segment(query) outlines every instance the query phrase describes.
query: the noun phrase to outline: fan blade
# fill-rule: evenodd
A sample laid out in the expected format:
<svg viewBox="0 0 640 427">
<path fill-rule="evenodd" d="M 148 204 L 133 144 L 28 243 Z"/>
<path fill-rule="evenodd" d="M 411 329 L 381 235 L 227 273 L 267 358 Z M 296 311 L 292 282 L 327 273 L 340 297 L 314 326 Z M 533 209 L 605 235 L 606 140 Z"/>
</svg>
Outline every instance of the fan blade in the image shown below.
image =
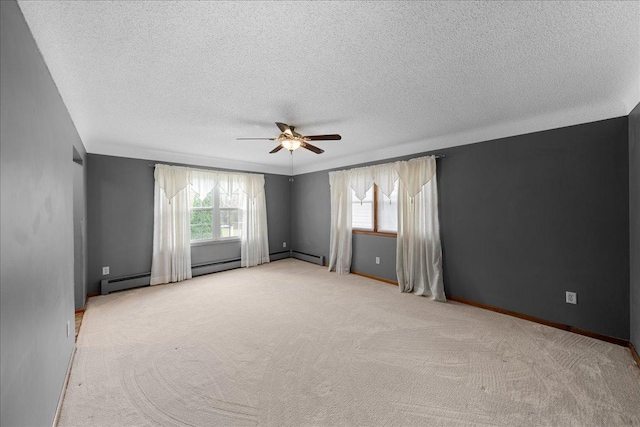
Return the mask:
<svg viewBox="0 0 640 427">
<path fill-rule="evenodd" d="M 311 151 L 317 154 L 321 154 L 325 151 L 321 149 L 308 143 L 305 142 L 301 144 L 302 147 Z"/>
<path fill-rule="evenodd" d="M 279 151 L 283 148 L 282 144 L 279 145 L 271 151 L 270 150 L 269 154 L 275 153 Z"/>
<path fill-rule="evenodd" d="M 272 140 L 270 141 L 277 139 L 275 138 L 236 138 L 236 140 Z"/>
<path fill-rule="evenodd" d="M 292 130 L 289 125 L 283 123 L 277 122 L 275 122 L 275 123 L 282 133 L 286 133 L 291 134 L 292 132 Z"/>
<path fill-rule="evenodd" d="M 313 141 L 316 140 L 341 140 L 341 136 L 337 134 L 330 134 L 328 135 L 318 135 L 304 136 L 304 139 Z"/>
</svg>

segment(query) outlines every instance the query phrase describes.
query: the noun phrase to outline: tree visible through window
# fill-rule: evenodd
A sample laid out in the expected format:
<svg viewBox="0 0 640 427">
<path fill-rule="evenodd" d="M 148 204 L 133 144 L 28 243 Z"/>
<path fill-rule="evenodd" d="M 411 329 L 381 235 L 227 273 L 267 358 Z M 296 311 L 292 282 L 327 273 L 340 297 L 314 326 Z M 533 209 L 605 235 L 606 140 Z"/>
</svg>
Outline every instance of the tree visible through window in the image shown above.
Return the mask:
<svg viewBox="0 0 640 427">
<path fill-rule="evenodd" d="M 192 190 L 190 194 L 191 202 L 190 215 L 191 213 L 190 222 L 191 242 L 232 239 L 241 237 L 242 223 L 242 216 L 241 199 L 238 194 L 226 194 L 217 187 L 203 198 Z"/>
<path fill-rule="evenodd" d="M 357 232 L 361 231 L 385 234 L 397 234 L 398 187 L 398 181 L 396 181 L 393 193 L 390 198 L 384 195 L 376 184 L 366 194 L 365 198 L 361 201 L 355 197 L 355 191 L 352 190 L 352 229 Z"/>
</svg>

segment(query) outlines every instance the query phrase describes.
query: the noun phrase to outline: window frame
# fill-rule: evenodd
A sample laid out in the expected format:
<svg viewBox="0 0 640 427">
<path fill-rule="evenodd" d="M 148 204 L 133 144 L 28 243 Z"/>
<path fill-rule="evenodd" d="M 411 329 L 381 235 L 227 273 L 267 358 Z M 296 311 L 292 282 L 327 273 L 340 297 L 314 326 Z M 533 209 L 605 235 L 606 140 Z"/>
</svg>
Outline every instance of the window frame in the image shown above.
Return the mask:
<svg viewBox="0 0 640 427">
<path fill-rule="evenodd" d="M 374 183 L 373 187 L 373 230 L 357 228 L 352 228 L 352 233 L 355 234 L 371 235 L 389 237 L 397 237 L 397 232 L 382 231 L 378 231 L 378 209 L 379 197 L 378 195 L 379 191 L 377 184 Z"/>
<path fill-rule="evenodd" d="M 189 206 L 190 228 L 190 234 L 191 232 L 191 214 L 195 211 L 211 211 L 211 219 L 212 239 L 204 239 L 190 240 L 190 246 L 196 246 L 209 244 L 224 243 L 238 241 L 242 240 L 242 236 L 222 237 L 220 235 L 220 221 L 221 217 L 220 212 L 222 209 L 227 211 L 234 210 L 243 211 L 242 207 L 228 208 L 220 208 L 220 190 L 218 185 L 211 190 L 212 196 L 212 202 L 210 207 L 194 206 Z"/>
</svg>

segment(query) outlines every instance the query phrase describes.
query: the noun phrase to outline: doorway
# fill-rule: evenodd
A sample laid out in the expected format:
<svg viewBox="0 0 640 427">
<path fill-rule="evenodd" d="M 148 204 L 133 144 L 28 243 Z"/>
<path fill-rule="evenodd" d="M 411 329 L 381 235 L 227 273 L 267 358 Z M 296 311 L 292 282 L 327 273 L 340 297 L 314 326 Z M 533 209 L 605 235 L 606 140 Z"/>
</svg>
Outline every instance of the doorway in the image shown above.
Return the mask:
<svg viewBox="0 0 640 427">
<path fill-rule="evenodd" d="M 82 157 L 75 147 L 73 147 L 73 226 L 74 252 L 74 298 L 75 310 L 79 310 L 84 308 L 86 299 L 86 272 L 85 257 L 86 231 L 85 218 L 86 206 L 84 170 L 84 162 Z"/>
</svg>

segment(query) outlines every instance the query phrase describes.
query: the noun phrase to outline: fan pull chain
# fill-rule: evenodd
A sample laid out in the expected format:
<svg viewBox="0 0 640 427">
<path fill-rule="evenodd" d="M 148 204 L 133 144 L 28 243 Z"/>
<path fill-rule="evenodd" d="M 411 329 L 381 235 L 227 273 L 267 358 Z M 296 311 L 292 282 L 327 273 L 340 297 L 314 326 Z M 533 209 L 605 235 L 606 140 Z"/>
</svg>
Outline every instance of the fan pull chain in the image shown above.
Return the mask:
<svg viewBox="0 0 640 427">
<path fill-rule="evenodd" d="M 293 151 L 290 151 L 290 175 L 289 182 L 293 182 L 294 181 L 293 174 Z"/>
</svg>

